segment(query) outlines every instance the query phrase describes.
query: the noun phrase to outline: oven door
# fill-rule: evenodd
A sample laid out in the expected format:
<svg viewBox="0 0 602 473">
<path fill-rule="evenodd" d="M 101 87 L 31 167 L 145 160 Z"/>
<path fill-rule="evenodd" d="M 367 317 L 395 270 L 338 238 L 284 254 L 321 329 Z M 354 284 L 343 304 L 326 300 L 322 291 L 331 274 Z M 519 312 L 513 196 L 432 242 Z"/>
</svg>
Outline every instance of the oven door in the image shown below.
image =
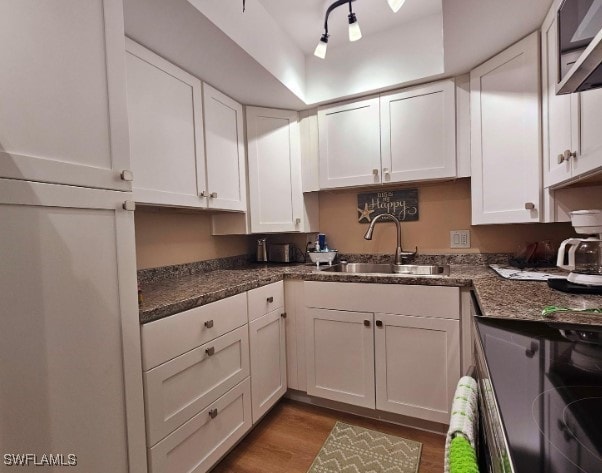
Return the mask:
<svg viewBox="0 0 602 473">
<path fill-rule="evenodd" d="M 493 389 L 491 379 L 487 365 L 483 348 L 477 334 L 475 338 L 475 359 L 476 367 L 475 376 L 479 389 L 479 444 L 478 448 L 479 468 L 480 473 L 514 473 L 508 445 L 506 440 L 499 410 Z"/>
</svg>

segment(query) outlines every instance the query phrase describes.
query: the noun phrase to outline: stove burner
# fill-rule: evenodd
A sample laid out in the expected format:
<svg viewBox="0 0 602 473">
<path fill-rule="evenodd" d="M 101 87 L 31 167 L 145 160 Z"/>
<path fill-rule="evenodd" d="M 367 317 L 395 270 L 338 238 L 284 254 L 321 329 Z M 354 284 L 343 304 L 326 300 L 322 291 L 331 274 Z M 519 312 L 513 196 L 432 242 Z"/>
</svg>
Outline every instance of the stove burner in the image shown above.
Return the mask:
<svg viewBox="0 0 602 473">
<path fill-rule="evenodd" d="M 551 459 L 560 455 L 580 471 L 586 473 L 598 473 L 602 471 L 602 453 L 596 445 L 600 445 L 600 440 L 602 436 L 602 426 L 600 418 L 602 414 L 602 386 L 559 386 L 540 393 L 534 400 L 532 406 L 533 418 L 547 444 L 545 450 L 554 449 L 550 454 Z M 545 415 L 540 416 L 540 407 L 543 401 Z"/>
</svg>

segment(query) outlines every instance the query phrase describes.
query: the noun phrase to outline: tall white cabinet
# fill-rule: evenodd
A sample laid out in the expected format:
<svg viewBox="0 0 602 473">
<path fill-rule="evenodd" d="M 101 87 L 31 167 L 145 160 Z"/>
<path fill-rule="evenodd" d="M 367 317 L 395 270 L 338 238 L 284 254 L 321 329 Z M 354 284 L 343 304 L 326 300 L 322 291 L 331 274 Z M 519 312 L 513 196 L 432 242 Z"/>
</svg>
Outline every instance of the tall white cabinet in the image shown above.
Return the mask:
<svg viewBox="0 0 602 473">
<path fill-rule="evenodd" d="M 541 130 L 539 56 L 539 33 L 535 32 L 475 69 L 471 73 L 471 114 L 472 224 L 540 222 L 541 217 Z"/>
<path fill-rule="evenodd" d="M 0 434 L 4 453 L 74 453 L 78 462 L 72 471 L 131 473 L 146 473 L 146 460 L 134 238 L 133 200 L 131 192 L 125 76 L 123 9 L 121 0 L 66 1 L 60 2 L 3 2 L 0 6 L 0 58 L 4 66 L 0 79 L 0 180 L 0 248 L 2 299 L 0 314 L 0 362 L 2 420 Z"/>
<path fill-rule="evenodd" d="M 129 167 L 129 149 L 124 81 L 123 20 L 122 0 L 108 0 L 45 2 L 26 1 L 1 3 L 0 8 L 0 60 L 3 70 L 0 79 L 0 177 L 108 189 L 131 190 Z"/>
</svg>

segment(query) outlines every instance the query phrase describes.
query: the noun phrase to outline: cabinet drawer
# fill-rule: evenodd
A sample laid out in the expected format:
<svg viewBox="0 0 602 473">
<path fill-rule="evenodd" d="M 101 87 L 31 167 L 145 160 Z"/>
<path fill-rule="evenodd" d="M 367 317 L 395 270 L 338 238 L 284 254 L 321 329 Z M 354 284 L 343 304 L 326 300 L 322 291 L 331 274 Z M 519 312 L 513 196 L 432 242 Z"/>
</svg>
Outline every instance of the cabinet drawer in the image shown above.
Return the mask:
<svg viewBox="0 0 602 473">
<path fill-rule="evenodd" d="M 249 321 L 252 321 L 276 309 L 284 306 L 284 286 L 282 281 L 271 284 L 248 291 L 248 303 Z"/>
<path fill-rule="evenodd" d="M 251 416 L 250 383 L 248 378 L 156 445 L 149 450 L 150 473 L 205 473 L 252 427 Z"/>
<path fill-rule="evenodd" d="M 250 372 L 249 353 L 249 340 L 248 329 L 246 325 L 155 368 L 145 373 L 144 378 L 146 402 L 147 436 L 149 445 L 153 445 L 249 376 Z"/>
<path fill-rule="evenodd" d="M 402 314 L 402 315 L 459 319 L 460 315 L 460 289 L 456 287 L 441 287 L 412 285 L 390 284 L 331 283 L 307 281 L 305 287 L 306 307 L 332 309 L 359 312 L 376 312 Z"/>
<path fill-rule="evenodd" d="M 242 293 L 210 304 L 192 309 L 142 326 L 142 347 L 143 369 L 148 370 L 241 326 L 247 322 L 247 313 L 246 294 Z"/>
</svg>

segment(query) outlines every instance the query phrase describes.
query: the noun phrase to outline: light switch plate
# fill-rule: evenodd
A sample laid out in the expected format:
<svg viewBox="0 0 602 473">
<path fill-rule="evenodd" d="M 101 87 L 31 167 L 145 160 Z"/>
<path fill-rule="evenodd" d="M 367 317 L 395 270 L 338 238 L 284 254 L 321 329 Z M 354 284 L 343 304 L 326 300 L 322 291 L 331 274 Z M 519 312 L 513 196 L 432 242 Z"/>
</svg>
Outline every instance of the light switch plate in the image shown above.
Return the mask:
<svg viewBox="0 0 602 473">
<path fill-rule="evenodd" d="M 466 249 L 471 247 L 470 238 L 470 230 L 459 230 L 457 231 L 450 231 L 450 248 L 455 249 Z"/>
</svg>

